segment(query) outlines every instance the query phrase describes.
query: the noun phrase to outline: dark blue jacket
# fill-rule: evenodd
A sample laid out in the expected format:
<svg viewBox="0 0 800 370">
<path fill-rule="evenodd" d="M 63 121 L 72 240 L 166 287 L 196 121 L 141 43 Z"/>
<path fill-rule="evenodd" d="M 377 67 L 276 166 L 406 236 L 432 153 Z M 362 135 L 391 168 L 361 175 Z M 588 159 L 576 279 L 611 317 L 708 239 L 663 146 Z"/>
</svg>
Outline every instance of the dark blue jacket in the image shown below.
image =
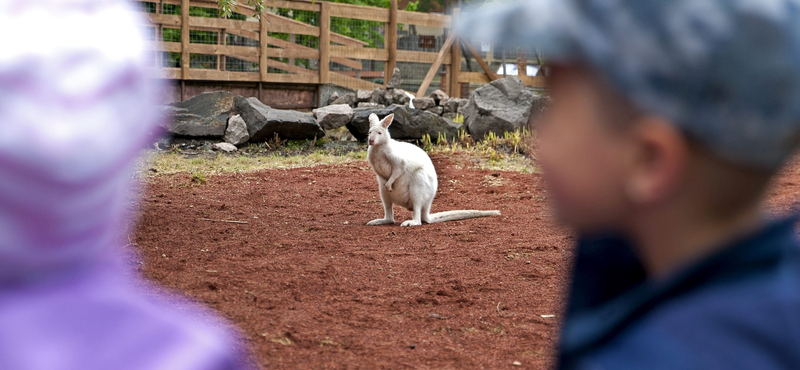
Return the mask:
<svg viewBox="0 0 800 370">
<path fill-rule="evenodd" d="M 567 314 L 562 332 L 559 357 L 559 369 L 800 369 L 800 247 L 796 238 L 794 218 L 774 223 L 754 235 L 743 239 L 662 281 L 650 281 L 629 245 L 621 240 L 609 237 L 585 239 L 579 241 Z"/>
</svg>

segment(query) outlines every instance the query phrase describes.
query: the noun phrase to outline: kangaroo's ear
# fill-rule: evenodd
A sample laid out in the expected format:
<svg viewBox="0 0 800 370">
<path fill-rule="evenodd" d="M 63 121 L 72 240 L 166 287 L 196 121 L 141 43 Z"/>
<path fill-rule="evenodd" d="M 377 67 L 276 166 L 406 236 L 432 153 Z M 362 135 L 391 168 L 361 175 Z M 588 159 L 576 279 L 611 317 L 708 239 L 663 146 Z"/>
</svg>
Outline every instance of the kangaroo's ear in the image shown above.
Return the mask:
<svg viewBox="0 0 800 370">
<path fill-rule="evenodd" d="M 391 114 L 387 116 L 381 122 L 384 128 L 388 128 L 391 124 L 393 122 L 394 114 Z"/>
<path fill-rule="evenodd" d="M 376 114 L 373 113 L 368 116 L 370 126 L 375 126 L 380 124 L 381 122 Z"/>
</svg>

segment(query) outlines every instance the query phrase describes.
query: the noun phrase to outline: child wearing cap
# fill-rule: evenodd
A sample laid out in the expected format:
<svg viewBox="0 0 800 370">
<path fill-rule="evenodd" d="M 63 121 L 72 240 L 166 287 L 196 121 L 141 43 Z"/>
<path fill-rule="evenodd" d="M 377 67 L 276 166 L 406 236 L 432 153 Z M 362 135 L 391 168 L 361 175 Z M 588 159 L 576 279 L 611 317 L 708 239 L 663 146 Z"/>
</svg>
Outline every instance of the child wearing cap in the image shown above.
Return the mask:
<svg viewBox="0 0 800 370">
<path fill-rule="evenodd" d="M 557 217 L 579 235 L 571 286 L 559 347 L 559 369 L 800 369 L 800 250 L 795 231 L 795 218 L 774 221 L 761 207 L 771 177 L 796 149 L 800 135 L 800 3 L 793 1 L 672 1 L 534 0 L 484 9 L 460 20 L 461 35 L 541 48 L 553 65 L 549 84 L 553 105 L 536 124 L 539 141 L 538 155 Z"/>
</svg>

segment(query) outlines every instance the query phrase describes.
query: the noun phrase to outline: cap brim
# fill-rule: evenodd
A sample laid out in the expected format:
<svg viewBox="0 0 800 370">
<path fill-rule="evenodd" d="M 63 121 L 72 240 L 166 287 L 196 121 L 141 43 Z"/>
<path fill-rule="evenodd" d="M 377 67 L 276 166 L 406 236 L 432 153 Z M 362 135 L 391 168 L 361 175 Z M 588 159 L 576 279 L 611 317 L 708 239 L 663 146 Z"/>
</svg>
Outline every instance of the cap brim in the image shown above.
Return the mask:
<svg viewBox="0 0 800 370">
<path fill-rule="evenodd" d="M 501 3 L 480 7 L 465 8 L 461 16 L 457 18 L 454 27 L 455 33 L 466 40 L 474 41 L 476 40 L 487 41 L 500 46 L 536 49 L 549 59 L 567 61 L 575 58 L 577 54 L 576 34 L 579 16 L 567 0 L 527 0 L 507 3 Z"/>
</svg>

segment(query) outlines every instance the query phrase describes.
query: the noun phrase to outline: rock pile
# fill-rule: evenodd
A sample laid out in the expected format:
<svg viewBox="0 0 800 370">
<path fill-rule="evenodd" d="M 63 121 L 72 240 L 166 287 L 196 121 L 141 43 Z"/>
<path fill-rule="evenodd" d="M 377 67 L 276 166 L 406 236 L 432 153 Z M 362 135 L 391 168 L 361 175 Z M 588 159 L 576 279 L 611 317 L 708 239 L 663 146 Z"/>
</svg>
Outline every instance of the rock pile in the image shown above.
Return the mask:
<svg viewBox="0 0 800 370">
<path fill-rule="evenodd" d="M 364 141 L 368 134 L 369 125 L 368 116 L 373 113 L 381 117 L 391 114 L 395 115 L 394 121 L 389 130 L 393 138 L 404 140 L 418 140 L 428 135 L 434 140 L 443 136 L 450 140 L 458 135 L 459 130 L 466 130 L 480 140 L 490 131 L 502 136 L 504 131 L 512 131 L 523 127 L 527 122 L 532 109 L 537 112 L 545 105 L 545 98 L 537 97 L 526 89 L 523 82 L 514 76 L 498 80 L 476 90 L 469 99 L 451 98 L 440 90 L 436 90 L 427 97 L 417 98 L 399 88 L 401 82 L 399 73 L 396 69 L 389 89 L 361 90 L 341 95 L 334 93 L 329 100 L 331 104 L 316 109 L 311 113 L 274 109 L 253 97 L 248 98 L 223 91 L 203 93 L 183 102 L 175 103 L 163 107 L 162 114 L 165 118 L 164 129 L 173 136 L 210 140 L 220 140 L 229 145 L 216 145 L 215 149 L 228 152 L 248 142 L 262 142 L 273 138 L 276 134 L 283 139 L 319 139 L 325 136 L 325 131 L 345 126 L 357 140 Z M 463 115 L 465 125 L 452 121 L 459 115 Z"/>
</svg>

